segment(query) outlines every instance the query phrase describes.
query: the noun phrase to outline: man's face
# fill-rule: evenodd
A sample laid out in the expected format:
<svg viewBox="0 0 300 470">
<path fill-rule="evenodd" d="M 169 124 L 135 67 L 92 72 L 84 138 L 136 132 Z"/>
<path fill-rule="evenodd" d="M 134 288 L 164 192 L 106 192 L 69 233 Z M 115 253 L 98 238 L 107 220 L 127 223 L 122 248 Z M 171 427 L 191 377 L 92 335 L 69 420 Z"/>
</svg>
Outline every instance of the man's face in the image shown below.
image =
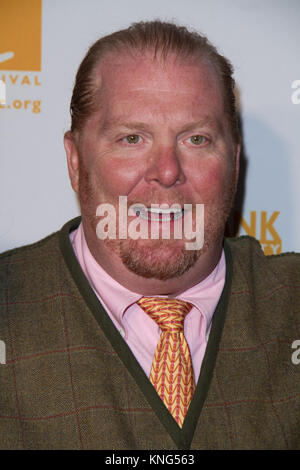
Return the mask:
<svg viewBox="0 0 300 470">
<path fill-rule="evenodd" d="M 69 153 L 69 169 L 74 189 L 79 192 L 83 224 L 87 241 L 97 259 L 101 259 L 101 252 L 110 251 L 132 272 L 146 278 L 169 279 L 181 275 L 188 270 L 209 250 L 220 250 L 224 227 L 232 203 L 236 178 L 235 147 L 232 142 L 230 131 L 224 112 L 222 93 L 211 65 L 194 60 L 176 62 L 171 56 L 165 63 L 153 59 L 150 54 L 142 56 L 110 56 L 99 65 L 95 79 L 101 88 L 98 111 L 88 119 L 77 143 Z M 119 196 L 127 196 L 128 206 L 139 202 L 150 208 L 152 204 L 178 204 L 182 207 L 186 204 L 204 204 L 205 223 L 204 230 L 204 245 L 202 250 L 186 250 L 185 239 L 154 240 L 150 239 L 98 240 L 96 233 L 97 218 L 96 209 L 102 203 L 110 203 L 115 207 L 118 221 Z M 151 216 L 148 212 L 149 220 L 140 220 L 141 224 L 151 225 Z M 167 223 L 183 223 L 185 215 L 178 220 Z M 139 215 L 128 217 L 128 224 Z M 161 219 L 159 226 L 167 222 Z"/>
</svg>

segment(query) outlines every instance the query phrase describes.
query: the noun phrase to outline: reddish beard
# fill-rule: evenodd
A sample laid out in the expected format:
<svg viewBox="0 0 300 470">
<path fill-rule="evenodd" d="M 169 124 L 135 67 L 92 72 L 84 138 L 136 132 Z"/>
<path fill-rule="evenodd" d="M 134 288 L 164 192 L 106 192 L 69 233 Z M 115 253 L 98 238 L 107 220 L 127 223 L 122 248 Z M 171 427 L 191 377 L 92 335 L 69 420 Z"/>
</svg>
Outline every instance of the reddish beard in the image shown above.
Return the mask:
<svg viewBox="0 0 300 470">
<path fill-rule="evenodd" d="M 112 239 L 98 240 L 96 233 L 97 224 L 99 219 L 96 215 L 96 210 L 99 204 L 113 201 L 104 200 L 100 201 L 95 199 L 95 191 L 88 173 L 84 165 L 80 165 L 79 180 L 79 197 L 83 220 L 89 227 L 88 232 L 93 235 L 98 244 L 103 243 L 112 252 L 118 255 L 124 265 L 134 273 L 145 278 L 151 278 L 163 281 L 181 276 L 190 269 L 209 248 L 222 240 L 225 224 L 230 212 L 233 202 L 235 191 L 234 175 L 228 177 L 227 191 L 223 196 L 222 203 L 217 207 L 213 203 L 205 204 L 204 241 L 203 247 L 198 250 L 186 250 L 185 245 L 185 240 L 163 239 Z M 183 201 L 182 196 L 168 193 L 169 200 L 158 198 L 157 191 L 147 195 L 147 201 L 128 201 L 128 207 L 135 203 L 141 203 L 148 207 L 154 204 L 166 203 L 170 205 L 177 203 L 182 207 L 186 204 L 193 204 L 189 201 Z M 118 209 L 115 204 L 117 219 L 118 220 Z"/>
</svg>

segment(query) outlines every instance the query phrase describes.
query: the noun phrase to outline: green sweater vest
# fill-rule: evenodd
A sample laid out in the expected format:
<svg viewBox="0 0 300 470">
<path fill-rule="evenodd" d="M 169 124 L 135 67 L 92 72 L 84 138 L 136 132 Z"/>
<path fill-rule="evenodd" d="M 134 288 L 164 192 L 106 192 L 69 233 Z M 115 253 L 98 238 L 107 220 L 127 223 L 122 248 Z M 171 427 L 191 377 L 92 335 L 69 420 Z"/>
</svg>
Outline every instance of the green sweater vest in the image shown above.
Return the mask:
<svg viewBox="0 0 300 470">
<path fill-rule="evenodd" d="M 176 424 L 126 344 L 114 326 L 93 292 L 80 268 L 69 240 L 69 232 L 78 225 L 80 219 L 75 219 L 64 226 L 62 230 L 32 245 L 9 251 L 0 255 L 0 338 L 6 345 L 6 364 L 0 364 L 0 449 L 278 449 L 300 449 L 300 365 L 292 357 L 297 355 L 291 344 L 300 337 L 300 254 L 291 254 L 265 257 L 257 241 L 249 237 L 225 240 L 226 280 L 221 298 L 214 314 L 212 327 L 196 390 L 182 429 Z"/>
</svg>

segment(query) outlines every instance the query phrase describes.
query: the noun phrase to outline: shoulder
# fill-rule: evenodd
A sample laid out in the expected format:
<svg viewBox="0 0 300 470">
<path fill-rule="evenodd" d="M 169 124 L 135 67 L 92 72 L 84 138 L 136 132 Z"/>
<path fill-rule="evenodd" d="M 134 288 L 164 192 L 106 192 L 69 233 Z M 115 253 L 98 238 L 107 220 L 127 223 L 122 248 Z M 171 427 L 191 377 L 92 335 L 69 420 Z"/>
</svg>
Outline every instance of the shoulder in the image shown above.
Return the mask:
<svg viewBox="0 0 300 470">
<path fill-rule="evenodd" d="M 2 287 L 0 295 L 2 305 L 8 302 L 12 303 L 20 301 L 24 302 L 35 297 L 35 290 L 39 290 L 39 286 L 46 286 L 51 275 L 55 270 L 59 256 L 59 250 L 58 233 L 55 233 L 35 243 L 7 251 L 0 255 L 0 283 Z"/>
<path fill-rule="evenodd" d="M 64 243 L 68 237 L 69 233 L 79 225 L 81 218 L 77 217 L 67 222 L 60 230 L 59 230 L 34 243 L 11 249 L 0 254 L 0 269 L 3 270 L 8 264 L 13 265 L 17 264 L 18 262 L 31 263 L 35 260 L 42 263 L 46 260 L 53 259 L 53 255 L 61 254 L 60 247 L 60 242 Z"/>
<path fill-rule="evenodd" d="M 276 255 L 265 255 L 260 244 L 255 238 L 248 236 L 233 238 L 225 238 L 225 245 L 229 250 L 232 256 L 233 266 L 235 271 L 243 272 L 244 277 L 253 280 L 259 280 L 260 285 L 267 285 L 272 279 L 284 284 L 291 284 L 300 287 L 300 253 L 290 252 L 283 253 Z"/>
<path fill-rule="evenodd" d="M 77 219 L 74 219 L 63 226 L 61 230 L 54 233 L 37 242 L 24 246 L 4 252 L 0 256 L 0 283 L 3 288 L 1 296 L 19 296 L 23 297 L 26 293 L 29 294 L 31 288 L 48 288 L 59 271 L 59 268 L 63 262 L 63 255 L 61 246 L 63 242 L 61 240 L 66 244 L 67 242 L 69 230 Z M 4 298 L 0 301 L 3 305 Z"/>
<path fill-rule="evenodd" d="M 240 236 L 242 237 L 230 238 L 226 238 L 225 243 L 230 249 L 230 250 L 235 257 L 241 257 L 251 263 L 260 262 L 266 263 L 270 266 L 276 267 L 276 266 L 284 268 L 286 265 L 292 268 L 295 267 L 299 270 L 300 264 L 300 253 L 292 252 L 285 252 L 280 254 L 274 255 L 265 255 L 260 244 L 258 240 L 250 236 Z"/>
<path fill-rule="evenodd" d="M 0 254 L 0 271 L 8 273 L 13 269 L 17 271 L 22 271 L 25 265 L 29 266 L 37 263 L 46 266 L 46 264 L 49 259 L 53 259 L 53 255 L 57 255 L 59 251 L 58 240 L 58 231 L 37 242 L 6 251 Z"/>
<path fill-rule="evenodd" d="M 261 344 L 266 343 L 276 338 L 282 338 L 290 344 L 295 335 L 295 331 L 299 331 L 300 323 L 299 311 L 300 307 L 300 254 L 294 253 L 284 253 L 277 255 L 265 255 L 258 241 L 252 237 L 247 236 L 234 239 L 226 239 L 224 245 L 226 257 L 226 265 L 231 276 L 229 309 L 231 313 L 230 329 L 242 332 L 248 324 L 255 328 L 254 337 L 260 332 Z"/>
</svg>

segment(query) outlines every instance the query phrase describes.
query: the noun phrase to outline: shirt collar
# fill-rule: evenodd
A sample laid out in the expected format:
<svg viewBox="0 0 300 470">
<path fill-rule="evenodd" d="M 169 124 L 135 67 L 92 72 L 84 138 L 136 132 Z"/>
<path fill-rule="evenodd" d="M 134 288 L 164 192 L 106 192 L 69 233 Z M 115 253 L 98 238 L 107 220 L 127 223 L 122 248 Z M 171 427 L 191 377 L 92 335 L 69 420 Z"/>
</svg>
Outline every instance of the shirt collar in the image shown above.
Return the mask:
<svg viewBox="0 0 300 470">
<path fill-rule="evenodd" d="M 122 322 L 122 315 L 129 306 L 141 298 L 141 295 L 133 292 L 129 290 L 115 280 L 100 266 L 91 253 L 88 247 L 83 230 L 82 223 L 80 223 L 79 227 L 70 234 L 70 238 L 76 255 L 85 275 L 96 294 L 105 308 L 108 309 L 120 325 Z"/>
<path fill-rule="evenodd" d="M 133 292 L 123 286 L 115 280 L 100 266 L 91 253 L 86 242 L 83 230 L 82 223 L 70 235 L 70 239 L 79 262 L 84 273 L 99 299 L 105 308 L 112 314 L 118 325 L 122 325 L 122 317 L 128 307 L 138 301 L 142 295 Z M 195 306 L 206 318 L 206 323 L 210 324 L 215 309 L 221 294 L 224 285 L 226 266 L 224 252 L 224 250 L 218 263 L 210 275 L 202 281 L 178 295 L 176 298 L 189 302 Z"/>
<path fill-rule="evenodd" d="M 207 328 L 209 328 L 216 307 L 220 298 L 225 282 L 226 268 L 226 264 L 224 250 L 222 250 L 221 258 L 212 272 L 203 280 L 180 294 L 177 298 L 189 302 L 197 308 L 202 314 L 205 317 Z"/>
</svg>

